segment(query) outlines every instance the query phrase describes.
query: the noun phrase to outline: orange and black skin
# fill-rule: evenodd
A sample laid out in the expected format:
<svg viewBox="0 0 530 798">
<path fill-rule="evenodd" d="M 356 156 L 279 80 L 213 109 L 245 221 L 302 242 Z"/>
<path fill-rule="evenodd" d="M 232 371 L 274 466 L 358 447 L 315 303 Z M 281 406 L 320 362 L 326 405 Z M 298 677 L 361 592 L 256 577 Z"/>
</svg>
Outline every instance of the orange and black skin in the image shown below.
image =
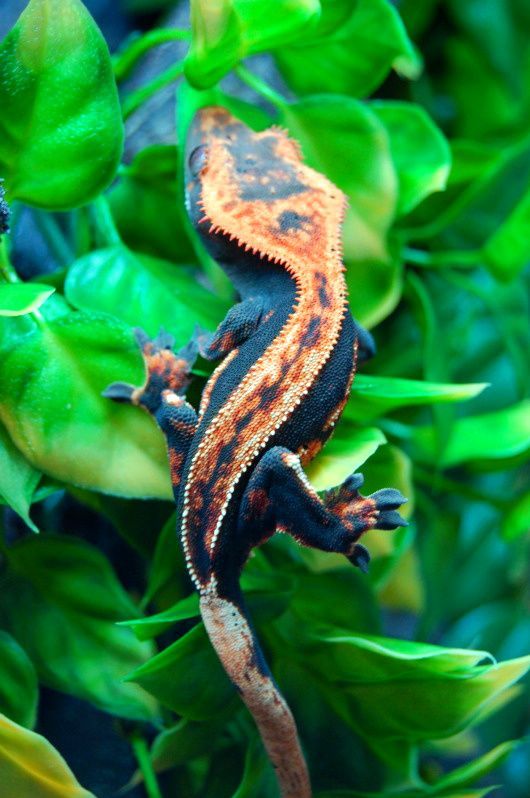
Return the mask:
<svg viewBox="0 0 530 798">
<path fill-rule="evenodd" d="M 255 133 L 222 108 L 204 108 L 196 115 L 187 138 L 185 183 L 187 211 L 206 248 L 231 278 L 240 298 L 212 337 L 198 335 L 188 347 L 172 356 L 166 336 L 152 342 L 140 339 L 149 372 L 146 385 L 138 390 L 118 384 L 107 391 L 112 398 L 141 404 L 154 415 L 167 436 L 173 483 L 181 520 L 180 532 L 188 568 L 201 597 L 201 611 L 209 636 L 226 670 L 253 715 L 278 776 L 282 798 L 310 798 L 311 789 L 293 718 L 270 674 L 249 621 L 239 587 L 239 576 L 251 550 L 278 531 L 291 533 L 301 544 L 341 553 L 365 571 L 369 554 L 357 541 L 368 528 L 393 529 L 405 523 L 396 510 L 405 500 L 398 490 L 385 489 L 364 498 L 359 492 L 363 477 L 355 474 L 339 487 L 319 496 L 307 480 L 301 466 L 311 460 L 329 437 L 347 399 L 357 361 L 374 350 L 370 335 L 354 323 L 348 308 L 339 236 L 345 203 L 344 195 L 322 175 L 304 165 L 298 146 L 279 128 Z M 223 358 L 205 388 L 198 414 L 183 399 L 188 376 L 198 349 L 205 358 Z"/>
</svg>

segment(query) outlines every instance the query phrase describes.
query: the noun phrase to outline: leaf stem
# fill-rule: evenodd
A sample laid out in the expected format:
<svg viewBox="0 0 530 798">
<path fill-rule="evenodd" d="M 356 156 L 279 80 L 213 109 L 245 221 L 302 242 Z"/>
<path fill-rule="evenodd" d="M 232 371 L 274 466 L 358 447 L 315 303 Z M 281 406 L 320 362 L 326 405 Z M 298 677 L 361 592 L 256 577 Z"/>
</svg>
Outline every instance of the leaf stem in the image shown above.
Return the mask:
<svg viewBox="0 0 530 798">
<path fill-rule="evenodd" d="M 246 84 L 276 107 L 282 110 L 288 105 L 287 101 L 277 92 L 273 89 L 263 80 L 240 63 L 234 70 L 235 74 Z"/>
<path fill-rule="evenodd" d="M 0 275 L 1 279 L 8 283 L 20 282 L 18 276 L 10 261 L 7 248 L 5 236 L 0 236 Z"/>
<path fill-rule="evenodd" d="M 430 252 L 409 247 L 404 247 L 403 252 L 403 256 L 405 261 L 417 266 L 430 268 L 434 267 L 473 268 L 483 264 L 483 256 L 480 249 L 470 250 L 440 251 Z"/>
<path fill-rule="evenodd" d="M 164 28 L 150 31 L 134 39 L 112 58 L 114 71 L 117 82 L 125 79 L 132 71 L 140 59 L 153 48 L 162 44 L 173 41 L 186 40 L 191 40 L 191 31 L 186 29 L 174 28 Z"/>
<path fill-rule="evenodd" d="M 148 798 L 162 798 L 162 794 L 159 787 L 155 771 L 154 771 L 146 740 L 141 734 L 136 733 L 131 736 L 130 740 L 133 751 L 135 755 L 144 780 L 145 787 Z"/>
<path fill-rule="evenodd" d="M 74 253 L 66 239 L 64 234 L 55 218 L 49 213 L 41 210 L 33 209 L 33 216 L 39 230 L 46 242 L 51 252 L 56 259 L 60 266 L 68 266 L 74 259 Z"/>
<path fill-rule="evenodd" d="M 132 92 L 126 98 L 123 103 L 123 114 L 124 120 L 128 118 L 144 103 L 159 90 L 176 81 L 183 75 L 183 61 L 179 61 L 155 77 L 152 81 Z"/>
<path fill-rule="evenodd" d="M 107 199 L 104 195 L 100 195 L 94 201 L 91 206 L 92 215 L 99 235 L 106 246 L 114 246 L 122 244 L 122 241 L 113 218 Z"/>
</svg>

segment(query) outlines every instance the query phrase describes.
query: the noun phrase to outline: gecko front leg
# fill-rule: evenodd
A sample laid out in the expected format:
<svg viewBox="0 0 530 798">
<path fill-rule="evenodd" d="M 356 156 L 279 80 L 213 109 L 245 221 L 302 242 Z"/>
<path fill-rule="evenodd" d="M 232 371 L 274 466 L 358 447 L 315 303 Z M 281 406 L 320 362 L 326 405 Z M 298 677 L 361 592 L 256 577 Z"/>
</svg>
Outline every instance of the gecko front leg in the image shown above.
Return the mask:
<svg viewBox="0 0 530 798">
<path fill-rule="evenodd" d="M 208 360 L 214 360 L 224 357 L 248 339 L 260 325 L 264 311 L 264 305 L 261 297 L 249 297 L 230 308 L 226 316 L 214 333 L 207 337 L 199 337 L 200 349 L 201 356 Z"/>
<path fill-rule="evenodd" d="M 360 495 L 359 490 L 364 480 L 360 474 L 353 474 L 340 486 L 320 494 L 312 487 L 302 469 L 298 455 L 283 447 L 277 446 L 269 450 L 258 463 L 247 486 L 241 506 L 240 529 L 242 533 L 246 531 L 254 537 L 253 545 L 266 539 L 276 531 L 287 532 L 304 545 L 326 551 L 342 553 L 354 564 L 366 571 L 370 555 L 358 541 L 362 534 L 370 529 L 392 530 L 407 523 L 396 511 L 406 500 L 398 490 L 389 488 L 380 490 L 368 496 Z"/>
<path fill-rule="evenodd" d="M 162 332 L 152 341 L 142 330 L 136 330 L 135 335 L 142 351 L 147 371 L 147 377 L 143 386 L 135 387 L 126 383 L 117 382 L 110 385 L 102 394 L 113 401 L 130 403 L 142 407 L 152 415 L 166 437 L 170 465 L 173 490 L 177 493 L 181 480 L 182 469 L 197 425 L 197 414 L 191 405 L 185 400 L 184 393 L 190 382 L 189 374 L 197 356 L 199 346 L 195 338 L 188 344 L 176 353 L 172 351 L 173 339 L 169 334 Z"/>
</svg>

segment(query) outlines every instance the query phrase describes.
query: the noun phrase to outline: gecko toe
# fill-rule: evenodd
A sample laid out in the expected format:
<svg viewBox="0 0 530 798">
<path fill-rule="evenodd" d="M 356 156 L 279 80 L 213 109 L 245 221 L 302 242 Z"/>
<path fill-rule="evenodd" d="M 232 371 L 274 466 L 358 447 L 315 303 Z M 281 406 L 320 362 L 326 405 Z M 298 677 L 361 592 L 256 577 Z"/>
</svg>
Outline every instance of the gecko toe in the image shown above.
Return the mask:
<svg viewBox="0 0 530 798">
<path fill-rule="evenodd" d="M 114 382 L 107 387 L 101 394 L 104 397 L 119 403 L 127 403 L 131 402 L 132 396 L 135 389 L 132 385 L 122 382 Z"/>
<path fill-rule="evenodd" d="M 378 510 L 395 510 L 408 501 L 399 490 L 392 488 L 386 488 L 377 491 L 370 495 L 370 497 L 376 504 Z"/>
<path fill-rule="evenodd" d="M 395 510 L 384 510 L 379 512 L 375 528 L 382 530 L 394 530 L 400 527 L 404 527 L 408 526 L 408 522 Z"/>
<path fill-rule="evenodd" d="M 356 543 L 353 548 L 352 553 L 347 558 L 351 563 L 360 569 L 362 573 L 368 573 L 370 560 L 370 555 L 366 547 L 361 544 Z"/>
</svg>

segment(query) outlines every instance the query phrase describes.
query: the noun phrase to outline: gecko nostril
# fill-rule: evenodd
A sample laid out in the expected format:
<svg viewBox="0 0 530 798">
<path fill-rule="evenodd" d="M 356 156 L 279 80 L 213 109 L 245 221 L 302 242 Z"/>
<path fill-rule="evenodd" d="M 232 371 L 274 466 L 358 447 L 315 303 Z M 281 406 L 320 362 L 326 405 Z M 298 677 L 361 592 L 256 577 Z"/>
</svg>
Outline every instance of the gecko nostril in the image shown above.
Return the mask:
<svg viewBox="0 0 530 798">
<path fill-rule="evenodd" d="M 191 152 L 188 161 L 188 166 L 193 176 L 196 177 L 202 170 L 205 166 L 207 161 L 207 149 L 205 145 L 200 145 Z"/>
</svg>

